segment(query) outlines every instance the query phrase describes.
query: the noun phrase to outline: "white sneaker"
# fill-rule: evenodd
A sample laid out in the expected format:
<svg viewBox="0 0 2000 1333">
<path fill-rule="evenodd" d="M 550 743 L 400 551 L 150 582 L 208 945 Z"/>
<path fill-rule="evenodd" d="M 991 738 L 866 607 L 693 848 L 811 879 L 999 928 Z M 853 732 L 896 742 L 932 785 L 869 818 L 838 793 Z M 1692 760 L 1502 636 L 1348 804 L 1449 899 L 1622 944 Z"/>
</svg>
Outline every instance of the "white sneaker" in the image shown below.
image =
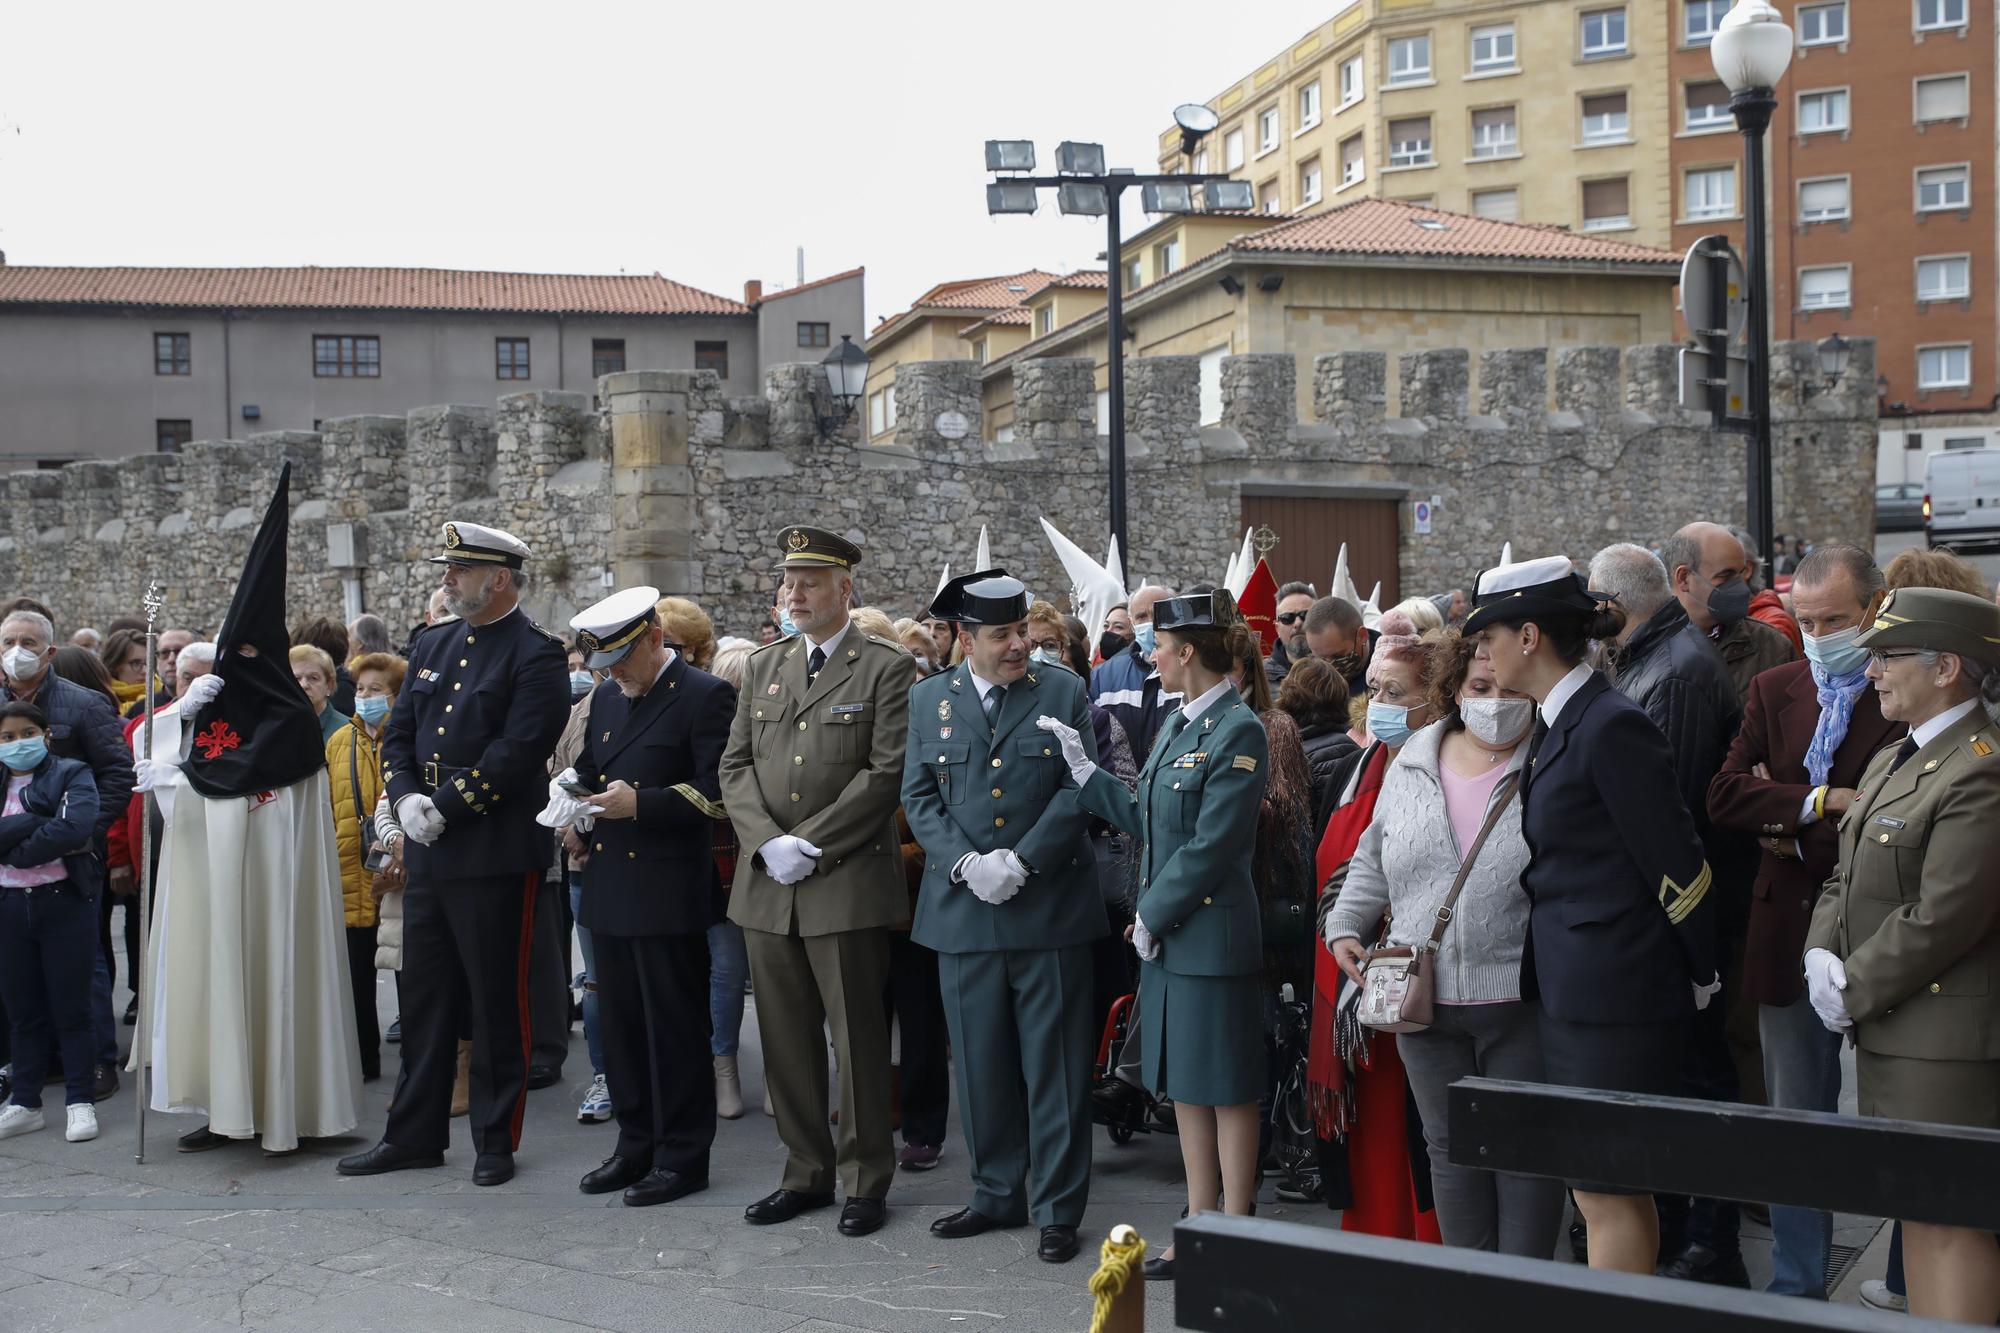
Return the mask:
<svg viewBox="0 0 2000 1333">
<path fill-rule="evenodd" d="M 1861 1284 L 1859 1295 L 1863 1303 L 1874 1308 L 1901 1313 L 1907 1312 L 1907 1298 L 1894 1293 L 1883 1279 L 1869 1279 Z"/>
<path fill-rule="evenodd" d="M 594 1076 L 592 1083 L 578 1110 L 578 1122 L 583 1124 L 600 1123 L 610 1120 L 614 1112 L 605 1075 L 599 1074 Z"/>
<path fill-rule="evenodd" d="M 79 1103 L 66 1106 L 66 1140 L 73 1143 L 94 1140 L 100 1131 L 93 1104 Z"/>
<path fill-rule="evenodd" d="M 47 1127 L 42 1108 L 26 1108 L 10 1101 L 4 1107 L 0 1107 L 0 1138 L 6 1138 L 41 1130 Z"/>
</svg>

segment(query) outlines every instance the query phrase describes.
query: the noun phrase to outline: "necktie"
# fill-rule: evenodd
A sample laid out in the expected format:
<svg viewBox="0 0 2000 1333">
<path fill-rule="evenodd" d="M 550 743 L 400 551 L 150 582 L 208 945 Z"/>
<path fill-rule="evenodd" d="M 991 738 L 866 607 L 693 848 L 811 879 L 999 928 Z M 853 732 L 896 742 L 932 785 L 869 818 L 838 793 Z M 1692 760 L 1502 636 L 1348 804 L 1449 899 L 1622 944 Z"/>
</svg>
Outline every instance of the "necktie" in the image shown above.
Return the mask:
<svg viewBox="0 0 2000 1333">
<path fill-rule="evenodd" d="M 808 668 L 809 679 L 816 677 L 825 664 L 826 656 L 823 649 L 819 647 L 814 647 L 809 655 Z"/>
<path fill-rule="evenodd" d="M 1005 686 L 996 685 L 988 691 L 983 702 L 986 716 L 990 726 L 994 724 L 1004 704 Z"/>
<path fill-rule="evenodd" d="M 1918 752 L 1919 746 L 1914 737 L 1906 737 L 1898 748 L 1896 753 L 1888 770 L 1888 774 L 1893 774 L 1911 757 Z"/>
</svg>

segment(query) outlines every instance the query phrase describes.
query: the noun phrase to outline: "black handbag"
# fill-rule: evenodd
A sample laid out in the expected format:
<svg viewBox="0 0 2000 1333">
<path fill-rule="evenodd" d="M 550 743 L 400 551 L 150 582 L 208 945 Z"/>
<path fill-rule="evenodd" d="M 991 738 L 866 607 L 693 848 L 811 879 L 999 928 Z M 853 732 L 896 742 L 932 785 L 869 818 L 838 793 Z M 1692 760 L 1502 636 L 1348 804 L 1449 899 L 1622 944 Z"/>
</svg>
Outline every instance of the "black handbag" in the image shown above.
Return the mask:
<svg viewBox="0 0 2000 1333">
<path fill-rule="evenodd" d="M 359 821 L 360 839 L 364 868 L 372 873 L 378 873 L 388 868 L 394 858 L 389 849 L 377 847 L 378 839 L 374 817 L 363 809 L 358 774 L 359 735 L 350 748 L 350 764 L 351 792 Z"/>
</svg>

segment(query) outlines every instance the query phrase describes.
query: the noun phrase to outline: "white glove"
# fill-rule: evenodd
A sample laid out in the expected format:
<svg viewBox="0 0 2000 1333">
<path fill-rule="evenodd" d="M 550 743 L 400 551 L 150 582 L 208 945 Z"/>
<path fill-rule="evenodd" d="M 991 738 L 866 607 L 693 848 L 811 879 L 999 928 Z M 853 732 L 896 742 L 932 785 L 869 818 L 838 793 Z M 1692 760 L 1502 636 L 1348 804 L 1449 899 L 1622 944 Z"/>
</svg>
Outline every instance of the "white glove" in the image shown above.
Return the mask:
<svg viewBox="0 0 2000 1333">
<path fill-rule="evenodd" d="M 135 758 L 134 764 L 136 781 L 134 787 L 135 792 L 143 793 L 155 790 L 157 784 L 181 764 L 180 756 L 176 755 L 163 755 L 157 759 Z"/>
<path fill-rule="evenodd" d="M 586 802 L 557 789 L 552 795 L 545 809 L 536 816 L 536 823 L 549 828 L 562 828 L 576 825 L 580 819 L 592 816 L 593 807 Z"/>
<path fill-rule="evenodd" d="M 758 855 L 763 859 L 767 872 L 780 884 L 789 886 L 806 878 L 817 869 L 817 859 L 822 853 L 820 848 L 801 838 L 786 834 L 769 840 L 758 849 Z"/>
<path fill-rule="evenodd" d="M 445 821 L 438 812 L 431 797 L 419 793 L 404 797 L 396 805 L 397 821 L 409 839 L 421 845 L 431 845 L 445 830 Z"/>
<path fill-rule="evenodd" d="M 991 852 L 969 854 L 961 860 L 954 873 L 982 901 L 992 905 L 1004 903 L 1016 894 L 1025 883 L 1028 873 L 1012 849 L 998 849 Z"/>
<path fill-rule="evenodd" d="M 192 718 L 194 713 L 212 701 L 223 690 L 224 680 L 220 675 L 212 671 L 191 681 L 182 701 L 182 715 Z"/>
<path fill-rule="evenodd" d="M 1141 919 L 1135 915 L 1132 939 L 1131 941 L 1140 958 L 1146 961 L 1152 961 L 1158 958 L 1161 948 L 1160 942 L 1147 928 Z"/>
<path fill-rule="evenodd" d="M 1718 972 L 1714 981 L 1708 984 L 1692 983 L 1695 1006 L 1698 1012 L 1706 1009 L 1711 1000 L 1722 989 L 1722 982 Z"/>
<path fill-rule="evenodd" d="M 1844 965 L 1840 959 L 1829 951 L 1821 948 L 1807 950 L 1804 959 L 1804 969 L 1811 1004 L 1824 1026 L 1831 1031 L 1845 1031 L 1853 1026 L 1853 1020 L 1847 1010 L 1843 994 L 1847 981 Z"/>
<path fill-rule="evenodd" d="M 1097 769 L 1097 765 L 1091 760 L 1082 742 L 1078 731 L 1057 719 L 1044 715 L 1037 718 L 1036 726 L 1053 734 L 1059 741 L 1072 777 L 1079 787 L 1083 786 Z"/>
</svg>

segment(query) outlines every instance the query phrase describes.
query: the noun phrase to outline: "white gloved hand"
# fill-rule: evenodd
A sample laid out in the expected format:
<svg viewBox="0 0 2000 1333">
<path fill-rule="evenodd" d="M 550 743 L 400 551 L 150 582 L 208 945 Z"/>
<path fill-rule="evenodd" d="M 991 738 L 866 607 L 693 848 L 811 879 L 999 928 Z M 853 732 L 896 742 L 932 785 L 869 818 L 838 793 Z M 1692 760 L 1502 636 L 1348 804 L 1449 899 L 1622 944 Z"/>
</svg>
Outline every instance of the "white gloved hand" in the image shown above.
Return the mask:
<svg viewBox="0 0 2000 1333">
<path fill-rule="evenodd" d="M 1718 973 L 1713 981 L 1705 985 L 1700 983 L 1692 983 L 1695 1006 L 1698 1012 L 1706 1009 L 1711 1000 L 1722 989 L 1722 981 Z"/>
<path fill-rule="evenodd" d="M 409 839 L 426 846 L 435 842 L 445 829 L 445 822 L 429 795 L 419 793 L 406 796 L 397 803 L 396 810 L 397 821 Z"/>
<path fill-rule="evenodd" d="M 821 849 L 801 838 L 787 834 L 769 840 L 758 849 L 758 855 L 763 859 L 767 872 L 780 884 L 789 886 L 803 880 L 814 872 Z"/>
<path fill-rule="evenodd" d="M 1158 958 L 1161 948 L 1159 940 L 1148 930 L 1143 921 L 1135 915 L 1131 942 L 1142 961 L 1152 961 Z"/>
<path fill-rule="evenodd" d="M 223 690 L 224 680 L 220 675 L 212 671 L 197 678 L 189 684 L 187 691 L 182 700 L 182 711 L 184 716 L 192 717 L 193 713 L 210 703 Z"/>
<path fill-rule="evenodd" d="M 563 828 L 577 824 L 580 819 L 590 816 L 593 809 L 588 803 L 558 789 L 552 795 L 545 809 L 536 816 L 536 822 L 544 827 Z"/>
<path fill-rule="evenodd" d="M 1027 873 L 1012 849 L 999 849 L 987 853 L 971 855 L 963 860 L 957 874 L 979 899 L 991 905 L 999 905 L 1017 894 L 1026 881 Z"/>
<path fill-rule="evenodd" d="M 551 803 L 560 797 L 570 797 L 570 793 L 565 788 L 563 784 L 567 783 L 576 784 L 580 783 L 580 776 L 573 767 L 569 767 L 550 779 L 548 794 Z"/>
<path fill-rule="evenodd" d="M 135 780 L 134 791 L 142 793 L 153 791 L 161 780 L 172 781 L 168 776 L 172 771 L 180 767 L 181 759 L 176 755 L 163 755 L 156 759 L 135 758 Z"/>
<path fill-rule="evenodd" d="M 1044 715 L 1037 718 L 1036 726 L 1054 735 L 1059 741 L 1073 780 L 1081 788 L 1098 767 L 1090 758 L 1078 731 L 1055 718 Z"/>
<path fill-rule="evenodd" d="M 1846 1007 L 1843 993 L 1847 980 L 1844 965 L 1840 959 L 1829 951 L 1821 948 L 1807 950 L 1804 959 L 1804 969 L 1811 1004 L 1824 1026 L 1831 1031 L 1845 1031 L 1854 1025 Z"/>
</svg>

